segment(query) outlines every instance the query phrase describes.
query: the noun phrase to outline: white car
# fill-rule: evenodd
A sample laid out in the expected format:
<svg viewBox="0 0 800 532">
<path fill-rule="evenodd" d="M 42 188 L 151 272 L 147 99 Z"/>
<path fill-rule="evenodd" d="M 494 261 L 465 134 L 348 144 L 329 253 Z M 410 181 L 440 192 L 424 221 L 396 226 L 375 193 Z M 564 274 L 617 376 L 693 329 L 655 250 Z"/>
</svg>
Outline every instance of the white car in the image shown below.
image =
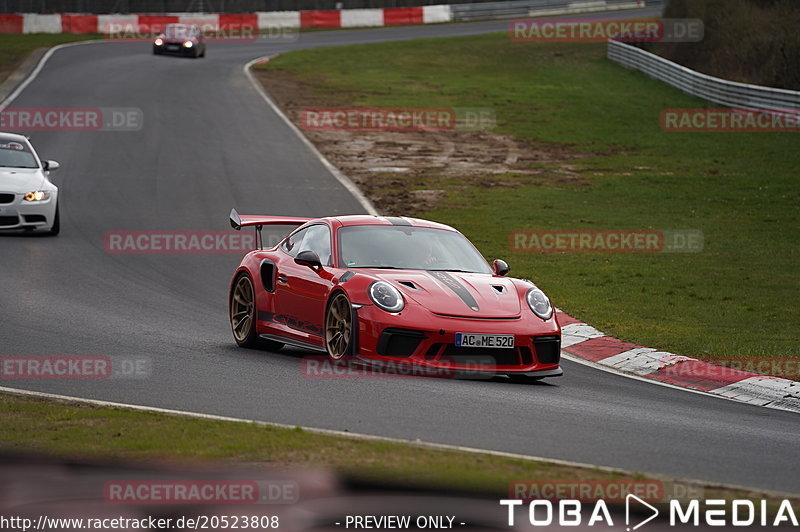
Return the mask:
<svg viewBox="0 0 800 532">
<path fill-rule="evenodd" d="M 44 231 L 54 235 L 59 234 L 58 188 L 49 181 L 49 173 L 61 167 L 56 161 L 41 160 L 26 136 L 0 132 L 0 231 L 9 230 Z"/>
</svg>

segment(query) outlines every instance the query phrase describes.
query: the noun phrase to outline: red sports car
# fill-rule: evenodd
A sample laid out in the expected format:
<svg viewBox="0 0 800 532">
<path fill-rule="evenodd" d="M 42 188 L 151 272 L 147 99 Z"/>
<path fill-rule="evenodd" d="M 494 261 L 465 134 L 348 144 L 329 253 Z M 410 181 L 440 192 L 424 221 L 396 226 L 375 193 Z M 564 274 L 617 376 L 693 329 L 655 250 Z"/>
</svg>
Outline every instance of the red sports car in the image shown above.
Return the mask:
<svg viewBox="0 0 800 532">
<path fill-rule="evenodd" d="M 414 218 L 352 215 L 316 219 L 250 215 L 240 215 L 233 209 L 230 218 L 233 228 L 255 227 L 259 249 L 247 253 L 236 270 L 230 287 L 229 312 L 234 338 L 239 346 L 275 349 L 288 345 L 324 352 L 334 361 L 352 357 L 369 364 L 390 365 L 410 364 L 425 370 L 503 374 L 521 382 L 563 375 L 559 364 L 561 330 L 548 297 L 530 281 L 505 277 L 509 270 L 505 262 L 496 259 L 491 267 L 466 237 L 449 226 Z M 261 229 L 265 226 L 293 226 L 297 227 L 274 248 L 262 249 Z"/>
</svg>

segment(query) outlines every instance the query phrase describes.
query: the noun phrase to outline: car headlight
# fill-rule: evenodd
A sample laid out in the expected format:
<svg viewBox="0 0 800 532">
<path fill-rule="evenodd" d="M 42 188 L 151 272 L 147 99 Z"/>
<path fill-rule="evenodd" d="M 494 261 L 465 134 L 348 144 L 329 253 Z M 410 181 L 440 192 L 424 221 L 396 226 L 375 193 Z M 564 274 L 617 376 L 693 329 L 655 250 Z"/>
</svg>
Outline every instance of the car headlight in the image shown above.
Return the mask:
<svg viewBox="0 0 800 532">
<path fill-rule="evenodd" d="M 189 48 L 193 47 L 193 42 L 188 40 L 184 42 L 183 45 L 185 48 Z"/>
<path fill-rule="evenodd" d="M 531 288 L 526 295 L 527 302 L 531 310 L 539 317 L 546 320 L 552 316 L 553 310 L 551 303 L 545 294 L 537 288 Z"/>
<path fill-rule="evenodd" d="M 155 38 L 154 44 L 157 46 L 161 46 L 165 43 L 164 42 L 162 38 L 157 38 L 156 40 Z"/>
<path fill-rule="evenodd" d="M 37 201 L 41 201 L 49 199 L 51 193 L 44 191 L 35 191 L 31 192 L 27 192 L 24 196 L 24 200 L 30 202 Z"/>
<path fill-rule="evenodd" d="M 381 281 L 376 281 L 369 287 L 369 294 L 372 301 L 380 308 L 385 311 L 394 313 L 398 312 L 404 308 L 404 301 L 402 296 L 396 288 L 387 282 Z"/>
</svg>

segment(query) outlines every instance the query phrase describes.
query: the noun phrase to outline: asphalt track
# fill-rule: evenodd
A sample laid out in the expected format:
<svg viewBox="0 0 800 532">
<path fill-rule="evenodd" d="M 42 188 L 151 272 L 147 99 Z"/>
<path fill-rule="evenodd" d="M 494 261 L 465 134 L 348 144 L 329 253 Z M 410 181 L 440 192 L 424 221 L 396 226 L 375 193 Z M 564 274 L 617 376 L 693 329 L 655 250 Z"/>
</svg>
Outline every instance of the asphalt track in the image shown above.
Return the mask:
<svg viewBox="0 0 800 532">
<path fill-rule="evenodd" d="M 43 132 L 32 135 L 41 155 L 63 163 L 55 180 L 62 192 L 62 234 L 57 238 L 0 236 L 0 355 L 108 355 L 118 358 L 150 360 L 153 374 L 142 379 L 2 381 L 1 385 L 81 397 L 512 452 L 800 494 L 800 416 L 649 384 L 564 361 L 565 377 L 537 385 L 442 379 L 307 379 L 300 372 L 301 351 L 264 352 L 235 348 L 226 315 L 227 288 L 239 255 L 114 255 L 103 251 L 104 232 L 114 230 L 223 230 L 231 206 L 242 212 L 311 216 L 364 211 L 274 114 L 243 75 L 241 66 L 256 57 L 297 48 L 501 31 L 507 22 L 305 33 L 296 42 L 274 41 L 210 45 L 206 60 L 154 57 L 146 43 L 107 43 L 75 46 L 57 50 L 40 74 L 14 102 L 14 107 L 138 107 L 144 112 L 145 127 L 139 132 Z"/>
</svg>

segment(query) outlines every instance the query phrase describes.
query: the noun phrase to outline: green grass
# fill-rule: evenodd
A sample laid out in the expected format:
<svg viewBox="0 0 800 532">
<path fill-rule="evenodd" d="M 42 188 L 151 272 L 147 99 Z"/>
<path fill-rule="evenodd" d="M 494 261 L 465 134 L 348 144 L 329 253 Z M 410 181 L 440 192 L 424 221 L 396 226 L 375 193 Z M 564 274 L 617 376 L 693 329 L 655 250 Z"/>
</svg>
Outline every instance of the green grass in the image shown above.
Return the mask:
<svg viewBox="0 0 800 532">
<path fill-rule="evenodd" d="M 563 482 L 600 481 L 654 478 L 639 474 L 625 475 L 589 467 L 581 467 L 485 454 L 432 448 L 428 446 L 315 433 L 298 428 L 286 428 L 242 422 L 208 420 L 167 414 L 60 402 L 0 393 L 0 452 L 34 453 L 78 461 L 170 464 L 170 467 L 205 465 L 222 468 L 227 465 L 244 464 L 251 470 L 285 470 L 313 468 L 329 469 L 351 480 L 373 482 L 398 488 L 446 490 L 500 498 L 508 497 L 511 482 L 559 480 Z M 767 498 L 771 507 L 780 502 L 778 498 L 755 491 L 709 486 L 661 478 L 667 487 L 675 484 L 702 489 L 707 498 Z M 792 504 L 797 507 L 798 499 L 792 496 Z"/>
<path fill-rule="evenodd" d="M 50 34 L 28 34 L 24 35 L 12 34 L 0 34 L 0 83 L 6 79 L 11 72 L 33 51 L 40 48 L 48 48 L 59 44 L 96 39 L 101 36 L 92 35 Z"/>
<path fill-rule="evenodd" d="M 400 485 L 453 489 L 507 495 L 509 481 L 523 479 L 601 479 L 622 478 L 619 474 L 599 470 L 479 454 L 429 448 L 385 441 L 375 441 L 314 433 L 302 430 L 224 421 L 215 421 L 138 411 L 62 403 L 0 394 L 0 451 L 32 452 L 78 459 L 105 460 L 164 460 L 183 462 L 209 461 L 250 464 L 265 467 L 326 467 L 356 479 L 384 482 L 389 479 Z"/>
<path fill-rule="evenodd" d="M 797 329 L 800 324 L 800 270 L 798 260 L 800 217 L 799 136 L 788 133 L 664 133 L 658 125 L 662 108 L 704 107 L 708 104 L 606 60 L 604 44 L 539 44 L 510 42 L 505 34 L 492 35 L 318 49 L 284 54 L 260 69 L 287 71 L 327 105 L 435 107 L 488 107 L 496 111 L 499 131 L 542 146 L 566 150 L 581 157 L 568 160 L 580 177 L 578 184 L 543 178 L 540 183 L 492 188 L 431 178 L 414 187 L 447 190 L 446 200 L 433 210 L 413 214 L 455 225 L 471 238 L 488 258 L 506 257 L 514 275 L 534 279 L 560 308 L 616 337 L 693 357 L 800 357 Z M 568 254 L 550 255 L 511 253 L 508 243 L 510 230 L 523 229 L 699 229 L 706 235 L 704 251 L 693 254 Z"/>
</svg>

